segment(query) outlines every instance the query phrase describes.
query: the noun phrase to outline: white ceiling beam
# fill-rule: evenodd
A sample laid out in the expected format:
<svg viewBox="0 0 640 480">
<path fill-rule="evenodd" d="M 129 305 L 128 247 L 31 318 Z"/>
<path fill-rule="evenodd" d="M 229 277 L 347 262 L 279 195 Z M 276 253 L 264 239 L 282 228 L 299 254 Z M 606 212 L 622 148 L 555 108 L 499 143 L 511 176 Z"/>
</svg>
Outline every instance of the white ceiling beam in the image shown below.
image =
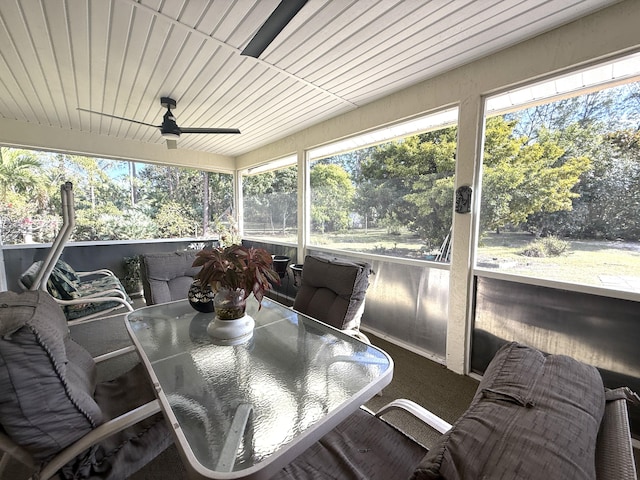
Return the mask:
<svg viewBox="0 0 640 480">
<path fill-rule="evenodd" d="M 197 151 L 180 149 L 168 150 L 165 144 L 155 144 L 132 141 L 106 136 L 39 125 L 0 118 L 0 145 L 14 147 L 57 152 L 102 158 L 133 161 L 194 168 L 202 170 L 231 173 L 235 170 L 234 158 L 225 156 Z"/>
</svg>

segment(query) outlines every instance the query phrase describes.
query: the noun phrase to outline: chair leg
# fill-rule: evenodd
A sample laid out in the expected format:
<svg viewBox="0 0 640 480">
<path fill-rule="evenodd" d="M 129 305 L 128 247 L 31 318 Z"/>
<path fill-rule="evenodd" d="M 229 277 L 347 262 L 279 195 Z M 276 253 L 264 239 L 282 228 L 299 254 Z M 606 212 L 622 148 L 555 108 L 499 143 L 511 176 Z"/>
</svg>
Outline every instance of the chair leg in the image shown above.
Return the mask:
<svg viewBox="0 0 640 480">
<path fill-rule="evenodd" d="M 18 462 L 28 468 L 32 471 L 36 471 L 36 466 L 32 456 L 28 452 L 18 445 L 13 442 L 10 438 L 0 431 L 0 478 L 4 478 L 4 471 L 12 460 Z"/>
<path fill-rule="evenodd" d="M 5 469 L 8 464 L 10 458 L 8 454 L 3 452 L 1 457 L 0 458 L 0 478 L 3 478 L 3 474 Z"/>
</svg>

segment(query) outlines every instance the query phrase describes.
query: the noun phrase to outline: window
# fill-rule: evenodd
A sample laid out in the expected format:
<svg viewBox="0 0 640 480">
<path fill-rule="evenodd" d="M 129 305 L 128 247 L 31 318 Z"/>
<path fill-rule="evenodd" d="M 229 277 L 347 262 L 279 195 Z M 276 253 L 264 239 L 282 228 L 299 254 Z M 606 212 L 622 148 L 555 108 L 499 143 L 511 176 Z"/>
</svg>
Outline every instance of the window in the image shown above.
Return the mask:
<svg viewBox="0 0 640 480">
<path fill-rule="evenodd" d="M 51 242 L 57 234 L 61 225 L 60 185 L 68 181 L 73 183 L 76 224 L 71 240 L 118 240 L 187 237 L 203 237 L 232 232 L 234 225 L 231 220 L 232 204 L 232 175 L 208 172 L 191 169 L 146 164 L 0 147 L 0 233 L 4 244 Z"/>
<path fill-rule="evenodd" d="M 277 240 L 289 243 L 297 243 L 297 214 L 298 210 L 297 193 L 297 158 L 292 156 L 255 168 L 243 173 L 243 221 L 244 237 L 270 241 Z"/>
<path fill-rule="evenodd" d="M 327 248 L 425 260 L 448 260 L 446 253 L 451 224 L 455 165 L 457 109 L 450 109 L 409 122 L 383 129 L 312 150 L 310 154 L 311 223 L 310 244 Z"/>
<path fill-rule="evenodd" d="M 640 56 L 635 56 L 510 92 L 488 99 L 483 163 L 479 242 L 476 266 L 532 277 L 623 290 L 640 292 L 640 167 Z"/>
</svg>

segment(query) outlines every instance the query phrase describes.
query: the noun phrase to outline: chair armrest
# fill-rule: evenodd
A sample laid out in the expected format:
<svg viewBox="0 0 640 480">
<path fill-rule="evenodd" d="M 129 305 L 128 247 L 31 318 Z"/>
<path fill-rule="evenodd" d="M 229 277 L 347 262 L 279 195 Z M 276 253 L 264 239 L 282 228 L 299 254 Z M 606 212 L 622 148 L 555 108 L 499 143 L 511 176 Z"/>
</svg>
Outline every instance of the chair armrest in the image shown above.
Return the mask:
<svg viewBox="0 0 640 480">
<path fill-rule="evenodd" d="M 96 364 L 114 358 L 136 351 L 136 347 L 133 345 L 125 347 L 115 350 L 93 357 L 93 359 Z"/>
<path fill-rule="evenodd" d="M 91 271 L 75 272 L 77 276 L 81 278 L 84 277 L 94 275 L 99 275 L 116 277 L 116 276 L 111 270 L 107 269 L 98 269 L 100 270 Z"/>
<path fill-rule="evenodd" d="M 628 388 L 624 387 L 607 392 L 607 398 L 614 398 L 607 401 L 604 414 L 598 434 L 596 450 L 596 476 L 598 480 L 637 480 L 627 406 L 627 401 L 638 404 L 640 402 L 637 395 Z"/>
<path fill-rule="evenodd" d="M 80 289 L 78 291 L 79 296 L 76 299 L 83 299 L 90 298 L 92 299 L 97 298 L 117 296 L 118 297 L 126 300 L 126 296 L 124 292 L 116 288 L 111 288 L 113 289 L 104 290 L 84 295 L 83 294 L 84 290 Z"/>
<path fill-rule="evenodd" d="M 90 295 L 88 296 L 75 298 L 70 300 L 55 299 L 58 304 L 63 305 L 74 305 L 90 303 L 95 303 L 116 302 L 121 304 L 126 307 L 130 311 L 134 310 L 130 303 L 123 298 L 119 296 L 104 296 Z"/>
<path fill-rule="evenodd" d="M 406 411 L 432 428 L 443 434 L 451 429 L 452 425 L 415 402 L 405 399 L 397 399 L 380 408 L 375 414 L 376 417 L 380 418 L 386 413 L 392 410 L 399 410 Z"/>
<path fill-rule="evenodd" d="M 161 411 L 158 400 L 154 400 L 111 420 L 110 420 L 99 426 L 65 449 L 53 458 L 42 470 L 39 477 L 40 480 L 46 480 L 53 476 L 57 471 L 79 454 L 108 437 L 133 425 Z"/>
</svg>

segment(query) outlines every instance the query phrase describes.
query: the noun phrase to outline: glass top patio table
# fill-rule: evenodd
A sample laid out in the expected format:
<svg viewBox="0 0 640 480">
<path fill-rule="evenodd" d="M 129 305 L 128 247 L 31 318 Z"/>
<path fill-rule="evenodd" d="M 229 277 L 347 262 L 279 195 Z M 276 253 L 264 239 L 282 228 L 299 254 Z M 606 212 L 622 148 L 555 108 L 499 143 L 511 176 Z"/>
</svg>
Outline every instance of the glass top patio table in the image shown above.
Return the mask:
<svg viewBox="0 0 640 480">
<path fill-rule="evenodd" d="M 172 428 L 178 449 L 192 478 L 233 479 L 267 479 L 309 447 L 387 385 L 392 379 L 393 361 L 384 351 L 266 298 L 260 311 L 256 300 L 252 296 L 247 302 L 247 313 L 255 319 L 255 328 L 252 338 L 244 344 L 233 346 L 220 345 L 207 334 L 207 326 L 215 314 L 195 312 L 187 300 L 145 307 L 127 314 L 126 325 L 153 383 L 164 414 Z"/>
</svg>

